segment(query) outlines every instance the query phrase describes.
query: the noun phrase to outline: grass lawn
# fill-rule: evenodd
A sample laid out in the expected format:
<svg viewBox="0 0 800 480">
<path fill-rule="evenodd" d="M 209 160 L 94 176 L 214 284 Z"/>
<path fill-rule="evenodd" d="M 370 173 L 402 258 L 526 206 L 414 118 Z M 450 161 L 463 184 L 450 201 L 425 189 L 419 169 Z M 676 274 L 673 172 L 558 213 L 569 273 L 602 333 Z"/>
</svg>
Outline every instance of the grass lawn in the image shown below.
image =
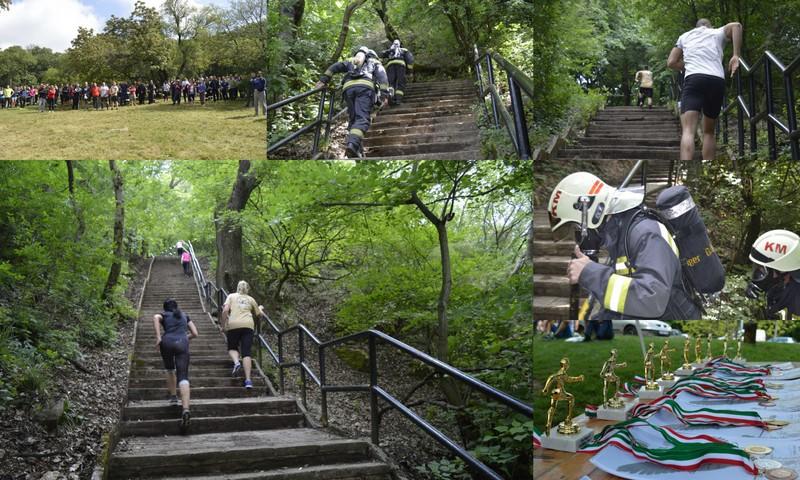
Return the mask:
<svg viewBox="0 0 800 480">
<path fill-rule="evenodd" d="M 603 363 L 610 355 L 610 350 L 615 347 L 618 351 L 618 361 L 628 363 L 628 367 L 616 369 L 621 382 L 631 381 L 634 375 L 644 375 L 643 361 L 638 337 L 617 335 L 612 341 L 594 341 L 587 343 L 567 343 L 561 340 L 544 341 L 537 334 L 533 347 L 534 424 L 542 431 L 546 422 L 546 412 L 549 405 L 549 399 L 540 393 L 547 376 L 558 371 L 560 359 L 566 355 L 570 361 L 569 374 L 575 376 L 583 374 L 585 378 L 584 382 L 567 384 L 566 389 L 576 397 L 575 415 L 580 414 L 587 404 L 599 405 L 602 401 L 602 380 L 599 375 Z M 742 344 L 742 355 L 749 361 L 800 361 L 800 344 L 758 343 L 754 345 Z M 672 368 L 677 370 L 683 362 L 682 357 L 684 339 L 680 337 L 670 337 L 670 348 L 677 348 L 672 354 Z M 655 344 L 655 349 L 659 351 L 665 340 L 655 337 L 645 337 L 646 344 L 652 340 Z M 712 340 L 712 351 L 716 354 L 722 354 L 722 340 Z M 566 413 L 566 404 L 560 401 L 557 417 L 558 421 L 562 421 Z M 729 356 L 735 355 L 736 344 L 729 341 Z M 690 351 L 690 362 L 693 357 L 693 342 Z M 705 341 L 703 341 L 703 354 L 705 354 Z"/>
<path fill-rule="evenodd" d="M 163 159 L 218 160 L 264 159 L 266 155 L 266 121 L 263 115 L 256 119 L 254 109 L 242 107 L 243 101 L 224 103 L 171 106 L 171 102 L 120 108 L 119 110 L 58 110 L 53 113 L 39 113 L 36 106 L 0 110 L 0 159 L 20 160 L 35 159 L 59 160 L 96 159 L 105 160 L 112 159 L 159 160 Z"/>
</svg>

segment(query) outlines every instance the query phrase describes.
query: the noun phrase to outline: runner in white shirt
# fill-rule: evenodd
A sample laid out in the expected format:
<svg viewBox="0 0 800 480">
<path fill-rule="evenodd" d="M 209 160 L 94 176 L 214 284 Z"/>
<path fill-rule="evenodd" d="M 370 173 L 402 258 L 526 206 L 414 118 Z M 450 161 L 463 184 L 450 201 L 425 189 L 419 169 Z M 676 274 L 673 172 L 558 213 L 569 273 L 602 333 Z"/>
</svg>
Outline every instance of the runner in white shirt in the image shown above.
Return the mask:
<svg viewBox="0 0 800 480">
<path fill-rule="evenodd" d="M 668 58 L 667 65 L 670 69 L 685 72 L 681 101 L 681 119 L 682 127 L 681 150 L 681 160 L 692 160 L 694 156 L 694 137 L 701 110 L 703 114 L 703 160 L 714 160 L 716 150 L 715 127 L 721 108 L 725 87 L 725 75 L 722 63 L 725 43 L 732 39 L 733 47 L 733 54 L 729 62 L 730 75 L 734 75 L 739 65 L 739 57 L 743 31 L 741 23 L 733 22 L 719 28 L 714 29 L 708 19 L 700 19 L 693 30 L 684 33 L 678 39 Z"/>
<path fill-rule="evenodd" d="M 635 81 L 639 83 L 639 96 L 638 106 L 643 107 L 645 98 L 647 99 L 648 107 L 652 110 L 653 86 L 653 74 L 646 65 L 643 70 L 637 71 L 635 75 Z"/>
</svg>

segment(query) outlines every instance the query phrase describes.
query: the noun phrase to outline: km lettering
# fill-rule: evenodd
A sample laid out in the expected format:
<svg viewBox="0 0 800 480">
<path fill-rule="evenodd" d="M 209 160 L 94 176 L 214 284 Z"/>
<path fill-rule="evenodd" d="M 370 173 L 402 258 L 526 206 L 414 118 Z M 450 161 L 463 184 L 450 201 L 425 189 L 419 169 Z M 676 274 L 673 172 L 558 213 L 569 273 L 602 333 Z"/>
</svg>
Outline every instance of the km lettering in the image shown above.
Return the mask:
<svg viewBox="0 0 800 480">
<path fill-rule="evenodd" d="M 767 241 L 765 243 L 764 250 L 781 254 L 786 254 L 788 249 L 787 245 Z"/>
</svg>

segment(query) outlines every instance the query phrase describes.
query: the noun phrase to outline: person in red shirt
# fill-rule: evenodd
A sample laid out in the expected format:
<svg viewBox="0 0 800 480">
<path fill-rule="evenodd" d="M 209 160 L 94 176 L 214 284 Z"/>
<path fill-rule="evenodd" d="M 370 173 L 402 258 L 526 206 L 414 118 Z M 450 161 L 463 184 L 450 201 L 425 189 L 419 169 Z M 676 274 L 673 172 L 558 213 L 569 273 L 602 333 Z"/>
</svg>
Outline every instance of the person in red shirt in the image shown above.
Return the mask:
<svg viewBox="0 0 800 480">
<path fill-rule="evenodd" d="M 96 83 L 92 83 L 90 90 L 90 95 L 92 98 L 94 110 L 100 110 L 100 90 Z"/>
<path fill-rule="evenodd" d="M 57 90 L 54 85 L 50 85 L 48 88 L 46 97 L 47 101 L 48 111 L 55 111 L 56 100 L 57 96 Z"/>
</svg>

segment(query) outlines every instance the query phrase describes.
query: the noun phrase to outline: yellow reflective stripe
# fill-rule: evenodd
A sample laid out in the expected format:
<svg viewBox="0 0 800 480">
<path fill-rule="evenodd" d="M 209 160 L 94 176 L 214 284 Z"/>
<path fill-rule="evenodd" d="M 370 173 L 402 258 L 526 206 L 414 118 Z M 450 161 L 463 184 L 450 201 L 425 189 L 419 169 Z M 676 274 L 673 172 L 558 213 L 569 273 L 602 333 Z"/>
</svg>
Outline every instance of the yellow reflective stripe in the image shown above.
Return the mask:
<svg viewBox="0 0 800 480">
<path fill-rule="evenodd" d="M 325 76 L 329 76 L 329 77 L 333 75 L 333 73 L 331 69 L 330 68 L 326 70 L 324 74 Z"/>
<path fill-rule="evenodd" d="M 403 96 L 404 94 L 405 93 L 401 90 L 396 90 L 395 93 L 396 96 Z"/>
<path fill-rule="evenodd" d="M 628 275 L 636 271 L 634 267 L 629 269 L 626 264 L 627 260 L 627 256 L 621 256 L 616 259 L 615 272 L 620 275 Z"/>
<path fill-rule="evenodd" d="M 382 83 L 378 85 L 381 90 L 388 90 L 389 86 L 389 84 L 387 83 Z"/>
<path fill-rule="evenodd" d="M 370 80 L 362 79 L 358 79 L 354 80 L 349 80 L 343 84 L 343 89 L 347 89 L 354 86 L 361 85 L 369 87 L 374 89 L 374 82 Z"/>
<path fill-rule="evenodd" d="M 356 128 L 352 128 L 349 132 L 349 133 L 357 136 L 361 138 L 365 137 L 364 136 L 364 132 L 361 130 Z"/>
<path fill-rule="evenodd" d="M 394 60 L 390 60 L 386 65 L 387 67 L 393 64 L 399 64 L 405 66 L 406 64 L 404 60 L 400 59 L 392 59 Z"/>
<path fill-rule="evenodd" d="M 413 69 L 413 64 L 408 64 L 407 67 L 409 69 Z"/>
<path fill-rule="evenodd" d="M 603 304 L 606 309 L 624 314 L 624 309 L 625 303 L 631 282 L 632 282 L 632 278 L 614 274 L 612 274 L 608 282 L 604 297 L 604 300 Z"/>
<path fill-rule="evenodd" d="M 662 236 L 666 241 L 676 256 L 679 257 L 679 251 L 677 246 L 672 236 L 669 232 L 666 226 L 659 222 L 658 223 L 661 236 Z"/>
</svg>

